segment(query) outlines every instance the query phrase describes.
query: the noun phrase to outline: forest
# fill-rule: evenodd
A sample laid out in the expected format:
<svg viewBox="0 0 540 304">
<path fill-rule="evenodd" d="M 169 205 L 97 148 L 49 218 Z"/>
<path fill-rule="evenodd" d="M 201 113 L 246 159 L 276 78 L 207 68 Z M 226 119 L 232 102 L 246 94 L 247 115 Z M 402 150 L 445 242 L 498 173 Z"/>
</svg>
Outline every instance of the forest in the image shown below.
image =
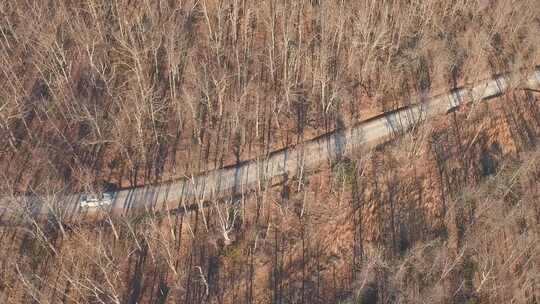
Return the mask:
<svg viewBox="0 0 540 304">
<path fill-rule="evenodd" d="M 26 195 L 53 197 L 56 193 L 101 191 L 105 184 L 121 189 L 165 182 L 237 164 L 354 125 L 402 107 L 418 96 L 433 96 L 509 71 L 530 75 L 540 62 L 540 7 L 535 0 L 465 0 L 447 1 L 339 0 L 257 1 L 235 0 L 79 0 L 17 1 L 0 2 L 0 196 L 7 197 Z M 56 218 L 37 219 L 27 214 L 23 225 L 0 221 L 0 303 L 525 303 L 540 302 L 540 147 L 540 98 L 538 91 L 512 87 L 503 95 L 484 102 L 464 105 L 370 150 L 357 151 L 297 176 L 286 176 L 272 184 L 229 197 L 211 198 L 198 210 L 120 217 L 103 214 L 98 222 L 64 223 Z"/>
</svg>

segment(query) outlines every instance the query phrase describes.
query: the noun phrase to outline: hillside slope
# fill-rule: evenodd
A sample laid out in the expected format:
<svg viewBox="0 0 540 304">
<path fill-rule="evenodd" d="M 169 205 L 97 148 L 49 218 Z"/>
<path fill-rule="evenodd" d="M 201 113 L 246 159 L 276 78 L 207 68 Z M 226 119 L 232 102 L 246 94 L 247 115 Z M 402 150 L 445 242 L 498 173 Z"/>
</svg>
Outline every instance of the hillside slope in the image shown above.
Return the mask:
<svg viewBox="0 0 540 304">
<path fill-rule="evenodd" d="M 539 222 L 537 193 L 540 188 L 540 165 L 536 143 L 540 134 L 539 97 L 529 92 L 517 91 L 471 109 L 465 108 L 435 121 L 433 127 L 420 129 L 396 142 L 381 146 L 369 154 L 357 154 L 299 178 L 291 177 L 280 186 L 256 192 L 225 204 L 216 204 L 200 212 L 156 217 L 113 219 L 97 227 L 79 226 L 60 226 L 53 218 L 48 225 L 38 224 L 25 228 L 3 227 L 0 272 L 0 300 L 5 303 L 23 303 L 29 301 L 79 303 L 140 303 L 174 301 L 189 303 L 323 303 L 345 301 L 357 298 L 376 303 L 417 302 L 449 303 L 466 301 L 480 303 L 506 302 L 533 303 L 538 297 Z"/>
</svg>

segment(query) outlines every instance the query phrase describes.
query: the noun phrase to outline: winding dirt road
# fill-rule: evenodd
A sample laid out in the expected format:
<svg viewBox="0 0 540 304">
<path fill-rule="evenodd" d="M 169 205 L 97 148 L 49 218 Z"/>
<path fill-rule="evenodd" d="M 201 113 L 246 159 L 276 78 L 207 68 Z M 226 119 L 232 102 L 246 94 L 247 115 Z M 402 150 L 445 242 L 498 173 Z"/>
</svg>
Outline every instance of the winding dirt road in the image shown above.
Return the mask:
<svg viewBox="0 0 540 304">
<path fill-rule="evenodd" d="M 517 75 L 507 74 L 481 82 L 472 87 L 456 89 L 449 93 L 423 99 L 419 98 L 411 101 L 410 106 L 372 118 L 348 129 L 336 131 L 305 142 L 299 145 L 274 152 L 266 156 L 250 160 L 235 166 L 222 168 L 187 179 L 147 186 L 119 190 L 114 193 L 113 203 L 109 210 L 114 214 L 123 215 L 138 212 L 183 208 L 197 208 L 198 202 L 245 192 L 250 189 L 266 185 L 273 178 L 286 175 L 295 176 L 301 172 L 317 168 L 321 163 L 337 159 L 359 149 L 368 149 L 388 140 L 433 116 L 443 114 L 462 104 L 484 100 L 504 94 L 511 87 L 519 87 L 537 90 L 540 86 L 540 70 L 536 69 L 528 78 L 520 80 Z M 89 209 L 80 207 L 79 200 L 81 195 L 66 195 L 45 200 L 34 197 L 0 198 L 0 220 L 22 216 L 21 212 L 31 213 L 36 216 L 52 216 L 65 220 L 83 214 L 91 214 L 101 210 L 97 208 Z M 20 206 L 27 206 L 24 211 Z"/>
</svg>

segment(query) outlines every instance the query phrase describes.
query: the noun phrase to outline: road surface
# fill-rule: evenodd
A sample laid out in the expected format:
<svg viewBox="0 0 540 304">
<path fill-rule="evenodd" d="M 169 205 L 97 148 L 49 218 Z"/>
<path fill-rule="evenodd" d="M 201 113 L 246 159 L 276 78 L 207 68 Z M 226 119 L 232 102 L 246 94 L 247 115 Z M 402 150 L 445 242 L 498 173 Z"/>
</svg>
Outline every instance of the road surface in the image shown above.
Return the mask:
<svg viewBox="0 0 540 304">
<path fill-rule="evenodd" d="M 410 102 L 411 105 L 370 119 L 348 129 L 335 131 L 305 142 L 299 145 L 274 152 L 268 155 L 244 162 L 236 166 L 226 167 L 186 179 L 159 184 L 119 190 L 113 193 L 113 204 L 105 210 L 116 215 L 125 215 L 138 212 L 159 211 L 170 209 L 196 208 L 199 202 L 245 192 L 256 187 L 264 186 L 275 177 L 287 175 L 292 176 L 299 174 L 301 170 L 307 171 L 317 168 L 321 163 L 336 160 L 359 149 L 368 149 L 388 140 L 433 116 L 443 114 L 462 104 L 489 99 L 503 94 L 511 87 L 518 84 L 522 87 L 536 90 L 540 88 L 540 73 L 538 69 L 523 81 L 516 80 L 516 75 L 506 74 L 481 82 L 470 88 L 459 88 L 448 93 L 428 98 L 418 98 Z M 84 208 L 79 205 L 80 194 L 71 194 L 43 199 L 32 196 L 0 199 L 0 220 L 4 221 L 19 217 L 24 213 L 44 217 L 56 217 L 63 221 L 103 211 L 99 208 Z"/>
</svg>

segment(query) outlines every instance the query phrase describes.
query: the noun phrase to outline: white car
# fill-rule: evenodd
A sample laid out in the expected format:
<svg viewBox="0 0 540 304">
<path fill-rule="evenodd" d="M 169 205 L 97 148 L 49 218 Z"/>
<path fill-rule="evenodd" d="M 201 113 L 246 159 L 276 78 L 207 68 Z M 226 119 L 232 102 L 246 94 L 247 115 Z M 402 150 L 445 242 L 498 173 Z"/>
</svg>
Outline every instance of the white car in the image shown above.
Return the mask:
<svg viewBox="0 0 540 304">
<path fill-rule="evenodd" d="M 86 208 L 90 208 L 104 206 L 108 206 L 112 204 L 113 197 L 112 194 L 108 193 L 103 193 L 101 196 L 89 194 L 87 195 L 82 195 L 79 202 L 81 207 Z"/>
</svg>

